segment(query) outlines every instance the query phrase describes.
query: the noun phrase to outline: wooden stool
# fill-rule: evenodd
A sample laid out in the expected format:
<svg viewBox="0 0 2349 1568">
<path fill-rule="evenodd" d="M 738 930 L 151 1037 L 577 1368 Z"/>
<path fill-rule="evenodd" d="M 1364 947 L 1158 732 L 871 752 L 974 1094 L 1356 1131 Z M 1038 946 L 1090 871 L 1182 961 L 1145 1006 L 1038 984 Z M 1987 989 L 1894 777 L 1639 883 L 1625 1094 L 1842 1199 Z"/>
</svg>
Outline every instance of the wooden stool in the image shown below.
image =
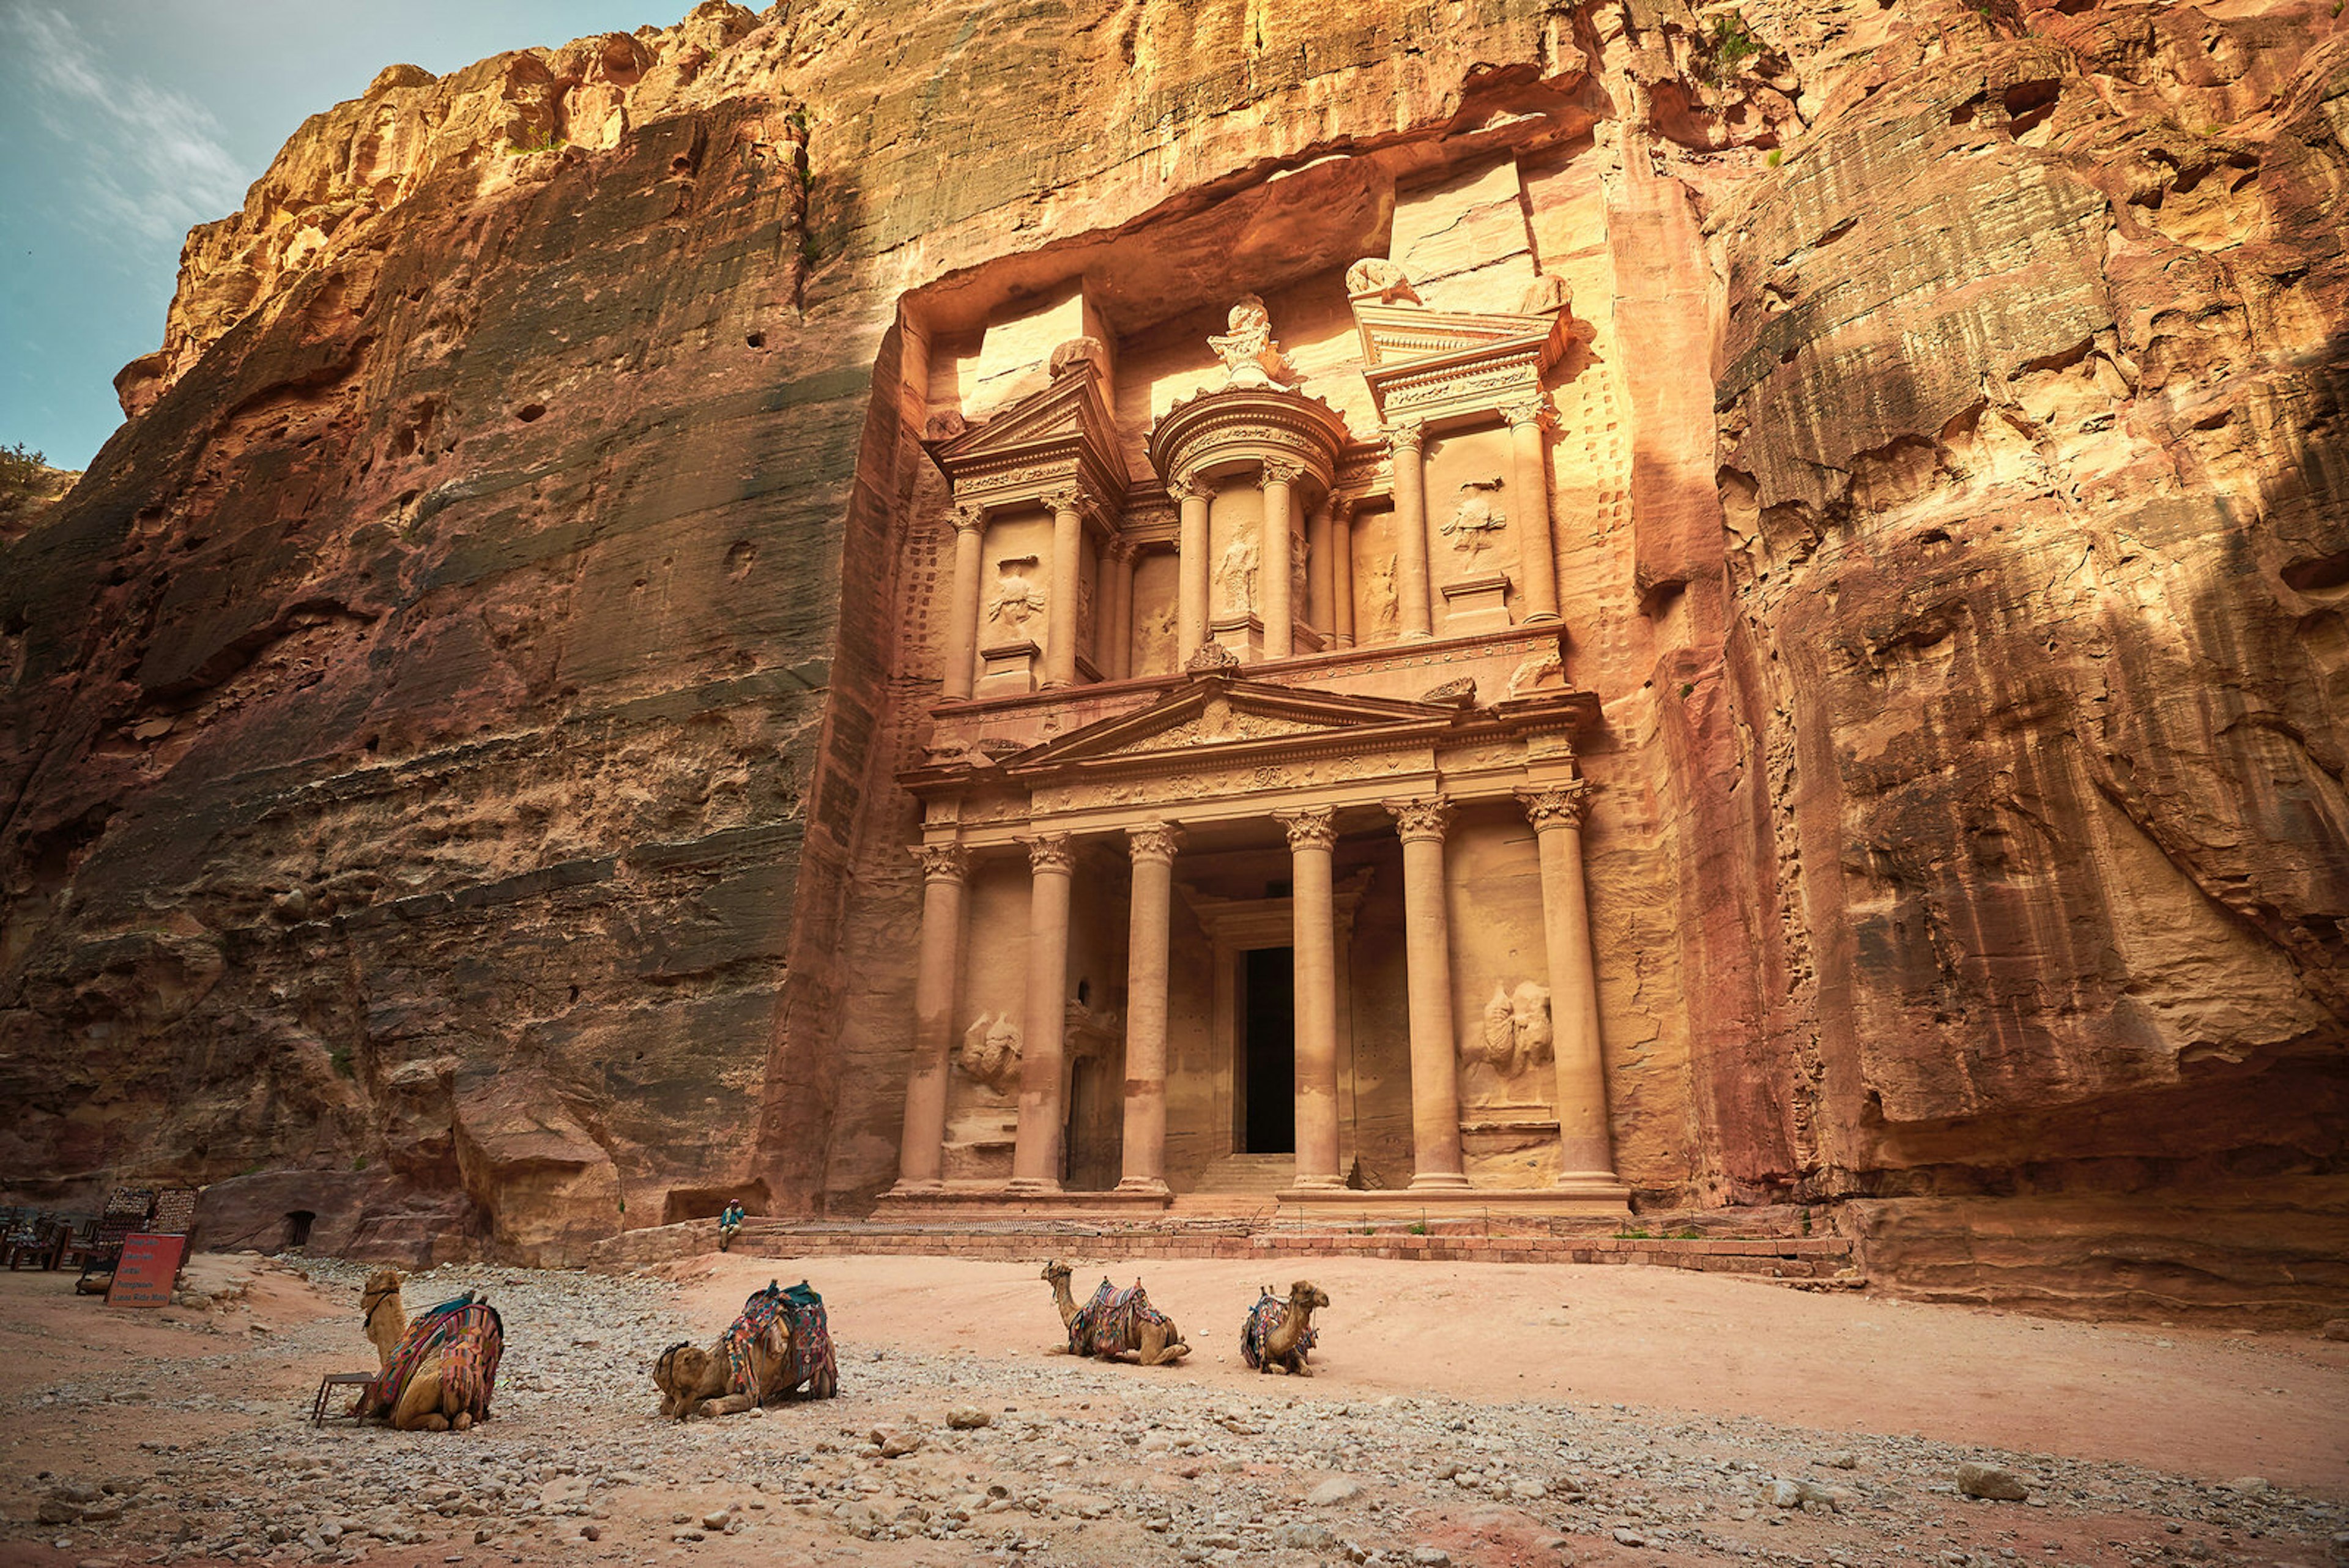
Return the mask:
<svg viewBox="0 0 2349 1568">
<path fill-rule="evenodd" d="M 321 1425 L 327 1412 L 327 1406 L 335 1389 L 341 1387 L 363 1387 L 376 1380 L 378 1373 L 330 1373 L 323 1376 L 315 1398 L 310 1421 L 315 1426 Z"/>
</svg>

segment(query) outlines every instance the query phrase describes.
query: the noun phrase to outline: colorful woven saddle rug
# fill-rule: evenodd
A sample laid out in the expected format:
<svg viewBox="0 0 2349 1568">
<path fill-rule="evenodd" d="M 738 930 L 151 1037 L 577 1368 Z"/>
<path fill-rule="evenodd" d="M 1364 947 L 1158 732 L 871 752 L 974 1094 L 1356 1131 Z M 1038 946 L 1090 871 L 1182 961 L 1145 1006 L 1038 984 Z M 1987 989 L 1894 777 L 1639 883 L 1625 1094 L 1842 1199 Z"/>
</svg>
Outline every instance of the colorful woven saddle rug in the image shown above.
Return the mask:
<svg viewBox="0 0 2349 1568">
<path fill-rule="evenodd" d="M 827 1314 L 820 1295 L 804 1282 L 781 1293 L 781 1310 L 791 1322 L 791 1364 L 787 1375 L 790 1388 L 804 1386 L 808 1398 L 830 1398 L 838 1393 L 838 1375 L 834 1348 L 829 1335 Z"/>
<path fill-rule="evenodd" d="M 781 1341 L 789 1331 L 788 1324 L 777 1327 L 782 1314 L 781 1288 L 774 1282 L 750 1295 L 740 1314 L 719 1337 L 719 1350 L 725 1364 L 728 1393 L 759 1396 L 752 1351 L 763 1344 L 771 1354 L 781 1358 L 789 1347 Z"/>
<path fill-rule="evenodd" d="M 424 1311 L 412 1322 L 386 1369 L 366 1388 L 362 1407 L 394 1410 L 421 1366 L 433 1353 L 439 1353 L 444 1411 L 453 1391 L 459 1410 L 478 1420 L 487 1417 L 503 1342 L 502 1321 L 496 1310 L 470 1293 Z"/>
<path fill-rule="evenodd" d="M 1139 1345 L 1139 1330 L 1143 1324 L 1155 1324 L 1173 1333 L 1172 1321 L 1150 1304 L 1141 1283 L 1118 1292 L 1105 1277 L 1092 1296 L 1067 1326 L 1071 1355 L 1105 1358 Z"/>
<path fill-rule="evenodd" d="M 1250 1310 L 1242 1331 L 1241 1348 L 1244 1360 L 1249 1367 L 1261 1370 L 1265 1363 L 1265 1347 L 1273 1333 L 1285 1321 L 1287 1302 L 1261 1286 L 1259 1298 Z M 1318 1328 L 1308 1326 L 1297 1349 L 1300 1355 L 1313 1347 L 1318 1339 Z"/>
</svg>

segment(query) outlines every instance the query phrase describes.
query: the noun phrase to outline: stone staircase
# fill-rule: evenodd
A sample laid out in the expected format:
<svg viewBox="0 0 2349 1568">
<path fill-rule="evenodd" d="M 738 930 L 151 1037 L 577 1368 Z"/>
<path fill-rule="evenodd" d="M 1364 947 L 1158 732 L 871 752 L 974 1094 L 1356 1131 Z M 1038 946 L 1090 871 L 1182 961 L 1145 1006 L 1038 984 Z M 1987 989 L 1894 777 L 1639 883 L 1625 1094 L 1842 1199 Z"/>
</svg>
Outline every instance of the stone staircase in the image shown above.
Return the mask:
<svg viewBox="0 0 2349 1568">
<path fill-rule="evenodd" d="M 1268 1199 L 1293 1184 L 1297 1160 L 1292 1154 L 1231 1154 L 1206 1168 L 1193 1185 L 1192 1190 L 1198 1193 L 1257 1195 Z"/>
</svg>

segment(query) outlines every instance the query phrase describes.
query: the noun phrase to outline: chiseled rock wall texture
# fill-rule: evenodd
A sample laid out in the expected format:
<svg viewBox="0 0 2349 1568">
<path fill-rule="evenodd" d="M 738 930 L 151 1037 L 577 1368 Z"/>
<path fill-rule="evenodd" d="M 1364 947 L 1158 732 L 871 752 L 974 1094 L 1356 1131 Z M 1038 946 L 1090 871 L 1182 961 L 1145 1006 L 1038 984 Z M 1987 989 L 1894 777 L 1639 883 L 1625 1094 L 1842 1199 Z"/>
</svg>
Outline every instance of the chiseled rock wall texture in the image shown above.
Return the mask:
<svg viewBox="0 0 2349 1568">
<path fill-rule="evenodd" d="M 888 1163 L 904 1036 L 866 1002 L 899 986 L 916 904 L 898 791 L 921 663 L 900 633 L 932 566 L 905 544 L 924 392 L 895 309 L 906 293 L 1060 277 L 1053 256 L 1340 153 L 1435 171 L 1546 116 L 1592 130 L 1559 186 L 1601 187 L 1629 467 L 1627 580 L 1565 584 L 1610 734 L 1590 860 L 1626 1179 L 1674 1202 L 2198 1189 L 2256 1202 L 2261 1181 L 2338 1171 L 2349 1017 L 2349 448 L 2342 191 L 2349 177 L 2349 27 L 2324 0 L 2174 4 L 1745 0 L 1729 40 L 1682 0 L 1303 5 L 1076 4 L 697 9 L 678 26 L 503 56 L 437 80 L 405 67 L 301 129 L 238 214 L 192 234 L 162 348 L 118 379 L 130 421 L 48 521 L 0 552 L 0 1184 L 54 1190 L 124 1173 L 215 1181 L 212 1212 L 258 1240 L 297 1201 L 320 1210 L 321 1243 L 569 1260 L 619 1226 L 709 1212 L 735 1190 L 778 1207 L 854 1209 Z"/>
</svg>

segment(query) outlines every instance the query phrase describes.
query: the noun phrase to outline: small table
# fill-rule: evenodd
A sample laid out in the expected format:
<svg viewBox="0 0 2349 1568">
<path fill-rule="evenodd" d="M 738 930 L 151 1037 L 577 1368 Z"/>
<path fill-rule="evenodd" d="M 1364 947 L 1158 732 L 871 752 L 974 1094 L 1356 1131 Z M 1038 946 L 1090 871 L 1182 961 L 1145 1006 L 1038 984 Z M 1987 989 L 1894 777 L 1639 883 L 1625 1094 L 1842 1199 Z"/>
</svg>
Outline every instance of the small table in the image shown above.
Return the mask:
<svg viewBox="0 0 2349 1568">
<path fill-rule="evenodd" d="M 376 1380 L 378 1374 L 367 1372 L 328 1374 L 323 1376 L 315 1397 L 311 1418 L 312 1426 L 321 1425 L 327 1413 L 327 1407 L 335 1389 L 341 1387 L 363 1387 Z"/>
</svg>

